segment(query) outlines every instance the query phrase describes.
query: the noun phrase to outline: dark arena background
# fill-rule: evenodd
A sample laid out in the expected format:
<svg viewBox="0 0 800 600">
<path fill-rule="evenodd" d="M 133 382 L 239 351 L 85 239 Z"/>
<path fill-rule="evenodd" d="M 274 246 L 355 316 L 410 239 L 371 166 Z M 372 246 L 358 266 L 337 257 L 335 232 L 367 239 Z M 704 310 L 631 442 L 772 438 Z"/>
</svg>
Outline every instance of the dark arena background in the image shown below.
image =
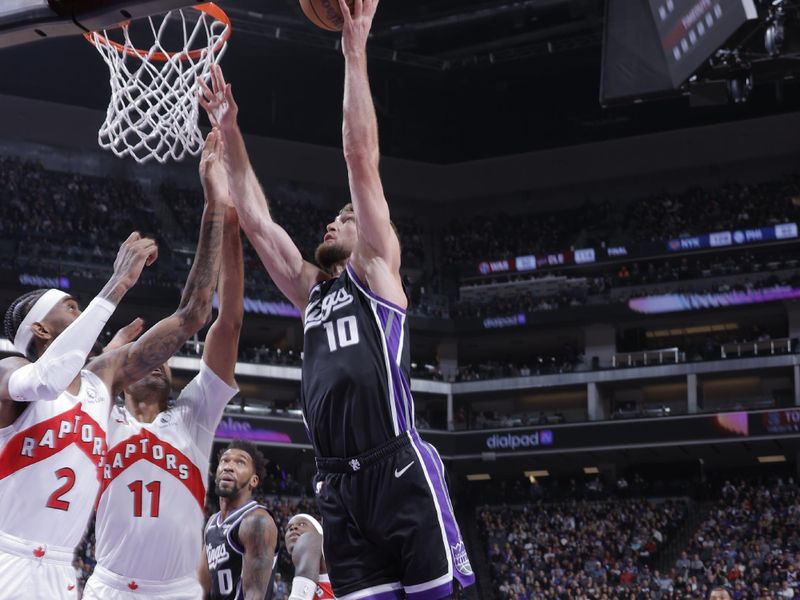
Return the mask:
<svg viewBox="0 0 800 600">
<path fill-rule="evenodd" d="M 800 5 L 785 0 L 381 0 L 369 47 L 371 83 L 379 120 L 384 186 L 402 244 L 404 278 L 410 298 L 412 382 L 418 429 L 443 455 L 455 508 L 478 581 L 459 597 L 484 600 L 557 598 L 706 599 L 714 586 L 726 584 L 733 598 L 791 598 L 800 593 L 800 355 L 800 84 Z M 108 103 L 108 69 L 77 26 L 83 13 L 113 22 L 134 4 L 153 14 L 188 2 L 70 2 L 20 1 L 0 8 L 0 305 L 33 288 L 59 287 L 86 303 L 106 281 L 119 244 L 134 228 L 158 239 L 160 257 L 116 312 L 105 336 L 140 315 L 149 325 L 174 310 L 191 263 L 203 203 L 195 159 L 163 165 L 120 160 L 97 147 L 97 133 Z M 313 27 L 294 0 L 219 0 L 235 30 L 222 64 L 235 92 L 252 162 L 267 191 L 273 213 L 310 260 L 328 222 L 349 197 L 341 148 L 343 65 L 338 35 Z M 246 245 L 246 301 L 237 375 L 241 393 L 229 404 L 217 433 L 220 448 L 233 437 L 256 441 L 269 460 L 269 475 L 257 492 L 282 525 L 296 511 L 317 514 L 311 482 L 316 466 L 298 402 L 304 331 L 298 314 L 270 281 L 253 249 Z M 205 331 L 172 360 L 177 390 L 197 373 Z M 91 532 L 74 560 L 85 579 L 95 566 Z M 288 598 L 293 565 L 280 561 L 275 598 Z M 41 15 L 76 4 L 75 21 Z M 216 496 L 208 495 L 207 513 L 216 512 Z M 14 352 L 10 341 L 2 340 L 3 357 Z"/>
</svg>

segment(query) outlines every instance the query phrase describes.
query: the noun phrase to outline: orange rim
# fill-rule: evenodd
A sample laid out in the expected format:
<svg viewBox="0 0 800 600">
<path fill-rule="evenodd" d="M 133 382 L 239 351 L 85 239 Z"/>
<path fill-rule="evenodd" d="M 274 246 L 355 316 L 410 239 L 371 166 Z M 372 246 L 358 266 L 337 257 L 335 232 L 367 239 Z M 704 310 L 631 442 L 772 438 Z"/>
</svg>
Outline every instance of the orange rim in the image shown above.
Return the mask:
<svg viewBox="0 0 800 600">
<path fill-rule="evenodd" d="M 189 51 L 184 50 L 179 52 L 157 52 L 152 54 L 148 51 L 131 48 L 117 42 L 98 32 L 85 32 L 84 37 L 94 45 L 104 45 L 114 48 L 120 53 L 161 62 L 165 62 L 176 56 L 183 60 L 200 58 L 205 49 L 200 49 Z M 232 24 L 227 14 L 218 6 L 210 2 L 190 7 L 198 11 L 206 13 L 226 26 L 225 32 L 214 48 L 215 52 L 220 50 L 228 41 L 232 33 Z M 119 24 L 120 28 L 130 24 L 130 20 Z"/>
</svg>

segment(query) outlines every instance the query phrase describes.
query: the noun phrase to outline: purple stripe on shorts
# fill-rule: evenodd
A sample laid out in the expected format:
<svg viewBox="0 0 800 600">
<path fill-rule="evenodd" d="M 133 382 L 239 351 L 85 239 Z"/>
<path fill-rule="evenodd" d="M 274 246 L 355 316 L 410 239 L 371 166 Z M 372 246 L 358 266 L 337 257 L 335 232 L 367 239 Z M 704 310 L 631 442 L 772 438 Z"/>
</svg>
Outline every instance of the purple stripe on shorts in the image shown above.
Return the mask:
<svg viewBox="0 0 800 600">
<path fill-rule="evenodd" d="M 406 596 L 407 600 L 438 600 L 452 594 L 452 587 L 453 589 L 452 581 L 449 581 L 441 585 L 427 590 L 415 592 L 406 592 Z"/>
<path fill-rule="evenodd" d="M 453 561 L 453 575 L 460 583 L 463 588 L 475 583 L 475 579 L 457 523 L 450 502 L 448 490 L 443 475 L 444 469 L 438 454 L 429 444 L 421 440 L 416 430 L 412 430 L 411 434 L 413 442 L 423 460 L 423 465 L 431 481 L 439 506 L 447 540 Z"/>
</svg>

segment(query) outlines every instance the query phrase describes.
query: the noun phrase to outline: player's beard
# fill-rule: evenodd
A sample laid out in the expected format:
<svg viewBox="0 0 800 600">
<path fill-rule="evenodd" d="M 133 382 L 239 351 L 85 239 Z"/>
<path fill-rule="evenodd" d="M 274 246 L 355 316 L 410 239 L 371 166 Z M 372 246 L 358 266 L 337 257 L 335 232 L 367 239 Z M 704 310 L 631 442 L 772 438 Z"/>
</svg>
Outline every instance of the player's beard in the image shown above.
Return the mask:
<svg viewBox="0 0 800 600">
<path fill-rule="evenodd" d="M 317 248 L 315 252 L 315 258 L 319 266 L 326 272 L 330 272 L 333 266 L 339 263 L 346 261 L 351 256 L 351 250 L 338 243 L 334 243 L 322 242 Z"/>
<path fill-rule="evenodd" d="M 230 498 L 235 496 L 242 490 L 244 486 L 238 485 L 238 482 L 230 488 L 226 489 L 221 489 L 218 482 L 215 482 L 215 492 L 218 497 L 225 498 Z"/>
</svg>

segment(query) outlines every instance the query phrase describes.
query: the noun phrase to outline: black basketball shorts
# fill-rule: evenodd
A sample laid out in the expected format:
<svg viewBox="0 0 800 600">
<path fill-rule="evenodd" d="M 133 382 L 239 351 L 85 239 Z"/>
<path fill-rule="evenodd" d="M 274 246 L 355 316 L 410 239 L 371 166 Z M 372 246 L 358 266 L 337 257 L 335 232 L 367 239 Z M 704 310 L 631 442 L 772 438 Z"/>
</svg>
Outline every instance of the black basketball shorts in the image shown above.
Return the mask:
<svg viewBox="0 0 800 600">
<path fill-rule="evenodd" d="M 434 447 L 422 440 L 414 429 L 362 455 L 344 459 L 317 459 L 318 472 L 315 482 L 318 505 L 323 518 L 325 560 L 337 600 L 354 600 L 408 598 L 414 600 L 435 600 L 452 594 L 454 578 L 464 587 L 474 583 L 474 576 L 449 498 L 442 461 Z"/>
</svg>

